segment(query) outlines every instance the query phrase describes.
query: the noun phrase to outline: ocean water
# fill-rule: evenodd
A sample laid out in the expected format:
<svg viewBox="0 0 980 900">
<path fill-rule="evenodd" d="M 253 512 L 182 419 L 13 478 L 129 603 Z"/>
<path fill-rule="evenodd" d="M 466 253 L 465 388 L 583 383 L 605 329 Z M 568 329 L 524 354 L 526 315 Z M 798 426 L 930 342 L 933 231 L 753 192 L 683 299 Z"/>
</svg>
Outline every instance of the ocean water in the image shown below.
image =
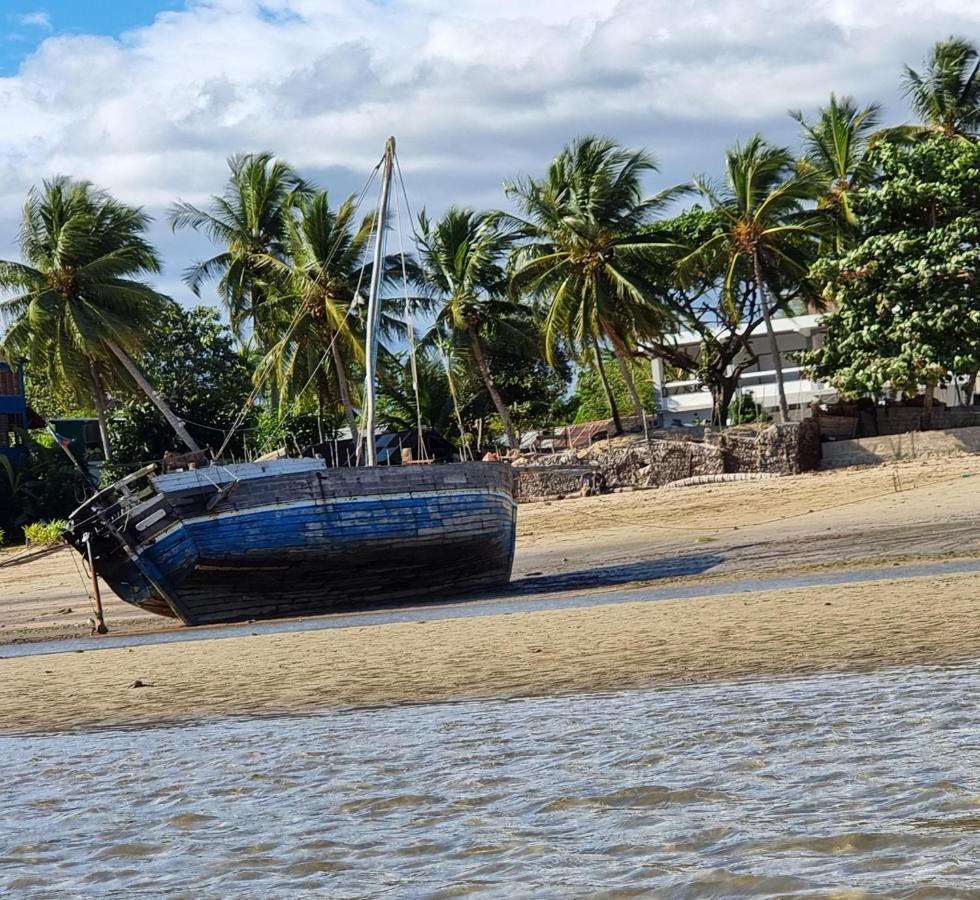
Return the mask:
<svg viewBox="0 0 980 900">
<path fill-rule="evenodd" d="M 977 711 L 980 667 L 968 666 L 709 685 L 532 700 L 464 702 L 282 717 L 219 719 L 192 725 L 0 737 L 0 896 L 344 897 L 753 896 L 976 896 L 980 888 L 980 732 Z"/>
</svg>

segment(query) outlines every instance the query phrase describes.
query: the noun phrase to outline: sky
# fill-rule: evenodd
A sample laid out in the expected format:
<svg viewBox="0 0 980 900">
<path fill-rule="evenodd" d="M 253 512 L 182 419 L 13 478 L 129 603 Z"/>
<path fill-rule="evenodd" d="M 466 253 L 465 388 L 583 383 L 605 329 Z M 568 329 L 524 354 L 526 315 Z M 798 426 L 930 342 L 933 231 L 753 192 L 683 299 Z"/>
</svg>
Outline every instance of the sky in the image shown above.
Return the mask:
<svg viewBox="0 0 980 900">
<path fill-rule="evenodd" d="M 360 189 L 390 134 L 395 135 L 412 205 L 437 213 L 453 202 L 472 207 L 502 207 L 504 179 L 543 173 L 554 154 L 579 133 L 601 133 L 652 152 L 661 169 L 649 182 L 650 191 L 689 180 L 694 173 L 720 174 L 725 147 L 758 131 L 780 144 L 795 145 L 798 131 L 786 110 L 814 113 L 833 91 L 884 104 L 886 121 L 898 123 L 910 118 L 899 86 L 903 64 L 919 67 L 932 42 L 954 33 L 980 43 L 980 3 L 958 0 L 811 0 L 806 3 L 759 0 L 363 0 L 96 0 L 0 0 L 0 258 L 15 258 L 17 226 L 27 189 L 56 173 L 87 179 L 148 210 L 166 267 L 158 286 L 184 303 L 190 299 L 180 274 L 191 261 L 214 251 L 200 235 L 170 232 L 165 210 L 177 198 L 200 204 L 223 187 L 227 155 L 241 151 L 272 150 L 330 191 L 334 201 Z"/>
</svg>

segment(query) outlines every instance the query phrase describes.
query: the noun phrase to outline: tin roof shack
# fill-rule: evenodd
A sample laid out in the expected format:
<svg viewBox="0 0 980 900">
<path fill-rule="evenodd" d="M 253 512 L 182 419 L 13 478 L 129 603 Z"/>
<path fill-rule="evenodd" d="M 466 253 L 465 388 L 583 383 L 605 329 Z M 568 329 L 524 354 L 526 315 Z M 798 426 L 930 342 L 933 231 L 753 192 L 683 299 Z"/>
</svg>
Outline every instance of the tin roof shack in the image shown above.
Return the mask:
<svg viewBox="0 0 980 900">
<path fill-rule="evenodd" d="M 25 435 L 30 423 L 25 393 L 23 367 L 16 368 L 0 359 L 0 453 L 12 461 L 18 461 L 29 453 L 25 441 Z"/>
</svg>

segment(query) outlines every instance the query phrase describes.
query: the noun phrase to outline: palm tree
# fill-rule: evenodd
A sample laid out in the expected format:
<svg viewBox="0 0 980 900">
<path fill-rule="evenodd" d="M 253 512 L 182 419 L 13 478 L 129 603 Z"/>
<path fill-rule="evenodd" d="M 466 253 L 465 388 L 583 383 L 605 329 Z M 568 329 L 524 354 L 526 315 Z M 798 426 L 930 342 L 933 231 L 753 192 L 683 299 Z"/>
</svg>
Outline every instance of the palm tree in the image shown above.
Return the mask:
<svg viewBox="0 0 980 900">
<path fill-rule="evenodd" d="M 29 192 L 19 239 L 23 262 L 0 261 L 0 287 L 15 294 L 0 303 L 0 318 L 10 323 L 5 339 L 6 352 L 46 366 L 52 381 L 70 384 L 85 383 L 97 411 L 105 459 L 112 458 L 107 421 L 106 384 L 120 383 L 120 366 L 156 405 L 180 437 L 193 450 L 199 449 L 184 427 L 134 364 L 131 357 L 141 349 L 168 299 L 139 278 L 160 271 L 159 257 L 144 236 L 150 219 L 141 209 L 127 206 L 87 182 L 58 177 Z"/>
<path fill-rule="evenodd" d="M 809 123 L 800 110 L 789 113 L 803 128 L 804 162 L 813 169 L 819 181 L 820 196 L 817 204 L 825 210 L 835 227 L 835 240 L 839 250 L 856 235 L 858 224 L 852 206 L 853 194 L 869 187 L 876 175 L 876 169 L 869 152 L 876 142 L 887 133 L 879 129 L 881 106 L 875 103 L 859 109 L 852 97 L 837 98 L 832 92 L 829 104 L 819 110 L 817 120 Z"/>
<path fill-rule="evenodd" d="M 264 350 L 269 348 L 276 338 L 266 307 L 269 291 L 263 261 L 270 257 L 285 259 L 285 225 L 295 203 L 311 194 L 312 190 L 288 164 L 268 153 L 234 155 L 227 160 L 231 174 L 222 195 L 212 197 L 208 208 L 203 210 L 185 202 L 179 202 L 170 209 L 169 217 L 173 230 L 188 228 L 203 232 L 223 250 L 215 256 L 195 263 L 185 271 L 184 280 L 198 297 L 202 283 L 211 278 L 218 278 L 218 294 L 227 309 L 234 334 L 241 339 L 247 322 Z"/>
<path fill-rule="evenodd" d="M 421 276 L 428 289 L 437 295 L 438 309 L 434 328 L 437 333 L 454 334 L 465 341 L 487 392 L 502 422 L 510 449 L 518 449 L 519 442 L 510 414 L 498 390 L 486 358 L 482 332 L 489 320 L 504 320 L 507 308 L 507 281 L 504 263 L 516 237 L 515 233 L 502 227 L 500 217 L 494 214 L 476 212 L 451 206 L 437 223 L 430 222 L 424 211 L 419 216 L 418 238 Z"/>
<path fill-rule="evenodd" d="M 928 129 L 940 132 L 947 137 L 976 135 L 980 129 L 980 54 L 974 44 L 962 39 L 951 37 L 935 44 L 925 62 L 925 70 L 920 74 L 906 65 L 903 80 L 905 91 L 913 109 Z"/>
<path fill-rule="evenodd" d="M 789 149 L 769 145 L 757 134 L 742 146 L 738 144 L 726 151 L 727 181 L 718 186 L 701 177 L 694 179 L 697 188 L 720 218 L 718 231 L 677 263 L 681 279 L 689 282 L 703 277 L 721 278 L 721 299 L 734 311 L 741 283 L 751 282 L 757 309 L 761 309 L 769 339 L 776 377 L 781 418 L 786 423 L 789 414 L 779 352 L 771 320 L 772 313 L 785 304 L 784 289 L 803 291 L 817 241 L 823 232 L 820 219 L 804 205 L 816 198 L 820 183 L 813 169 L 798 170 Z"/>
<path fill-rule="evenodd" d="M 369 248 L 375 221 L 373 213 L 356 222 L 356 197 L 348 197 L 336 211 L 330 209 L 327 191 L 318 191 L 297 201 L 296 214 L 285 217 L 282 257 L 275 253 L 259 254 L 253 262 L 258 276 L 281 287 L 267 302 L 270 312 L 275 311 L 284 329 L 281 337 L 270 347 L 262 367 L 276 366 L 286 397 L 297 400 L 306 387 L 314 387 L 321 410 L 327 387 L 323 368 L 329 358 L 336 387 L 355 445 L 358 439 L 357 416 L 351 393 L 351 366 L 362 354 L 354 333 L 358 306 L 362 301 L 357 289 L 361 280 L 366 285 L 370 276 Z"/>
<path fill-rule="evenodd" d="M 543 181 L 526 178 L 504 185 L 508 195 L 517 201 L 526 218 L 519 221 L 530 240 L 515 253 L 511 291 L 542 297 L 547 307 L 544 330 L 547 359 L 553 363 L 560 341 L 582 355 L 595 354 L 597 371 L 602 373 L 600 343 L 609 340 L 638 415 L 645 420 L 642 404 L 626 363 L 628 334 L 659 332 L 666 316 L 654 300 L 655 290 L 642 275 L 642 263 L 672 244 L 664 235 L 641 234 L 640 227 L 688 188 L 678 186 L 644 199 L 641 178 L 657 169 L 652 157 L 644 151 L 628 151 L 605 137 L 588 136 L 579 138 L 556 157 Z M 618 431 L 622 431 L 614 404 L 610 404 Z"/>
</svg>

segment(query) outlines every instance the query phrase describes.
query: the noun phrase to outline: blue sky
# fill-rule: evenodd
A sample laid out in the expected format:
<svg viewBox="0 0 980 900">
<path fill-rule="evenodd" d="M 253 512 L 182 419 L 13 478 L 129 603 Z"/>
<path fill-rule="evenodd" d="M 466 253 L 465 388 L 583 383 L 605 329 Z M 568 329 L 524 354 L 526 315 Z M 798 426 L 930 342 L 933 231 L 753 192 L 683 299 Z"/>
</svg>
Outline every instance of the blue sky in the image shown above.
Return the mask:
<svg viewBox="0 0 980 900">
<path fill-rule="evenodd" d="M 90 2 L 79 0 L 0 0 L 0 8 L 3 12 L 2 24 L 4 39 L 0 53 L 0 76 L 14 74 L 24 58 L 36 49 L 41 40 L 53 34 L 68 32 L 116 36 L 132 28 L 151 24 L 158 12 L 183 8 L 185 4 L 180 0 L 96 0 Z"/>
</svg>

